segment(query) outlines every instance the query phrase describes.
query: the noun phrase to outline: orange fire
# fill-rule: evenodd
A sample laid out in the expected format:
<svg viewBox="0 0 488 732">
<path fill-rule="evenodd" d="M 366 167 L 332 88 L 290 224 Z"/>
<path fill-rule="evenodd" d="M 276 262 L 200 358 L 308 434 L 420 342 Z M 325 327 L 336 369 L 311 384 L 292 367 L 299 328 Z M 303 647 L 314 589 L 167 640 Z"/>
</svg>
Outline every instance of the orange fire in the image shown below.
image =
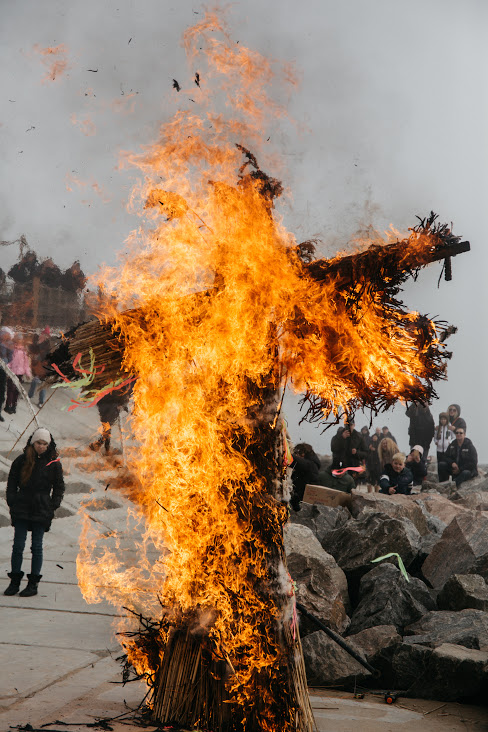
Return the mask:
<svg viewBox="0 0 488 732">
<path fill-rule="evenodd" d="M 130 478 L 122 489 L 135 506 L 128 520 L 142 532 L 135 560 L 125 562 L 119 537 L 105 538 L 88 520 L 78 564 L 79 579 L 87 601 L 105 599 L 155 618 L 164 606 L 173 617 L 193 614 L 228 660 L 233 671 L 227 683 L 229 697 L 243 708 L 243 720 L 250 720 L 258 692 L 262 711 L 259 729 L 272 731 L 294 729 L 291 719 L 278 723 L 273 707 L 282 659 L 274 630 L 290 609 L 275 596 L 286 597 L 291 587 L 282 559 L 283 496 L 287 489 L 286 479 L 281 480 L 279 452 L 264 456 L 276 469 L 273 480 L 259 471 L 259 456 L 255 455 L 256 434 L 260 427 L 278 432 L 277 395 L 286 382 L 298 392 L 308 390 L 330 401 L 335 412 L 358 398 L 361 388 L 387 391 L 392 401 L 415 387 L 425 370 L 415 335 L 397 323 L 386 334 L 377 295 L 364 293 L 360 318 L 353 322 L 337 292 L 337 280 L 318 282 L 308 276 L 294 249 L 296 242 L 273 211 L 272 197 L 251 164 L 242 168 L 243 154 L 236 141 L 259 152 L 270 127 L 285 111 L 268 98 L 266 89 L 277 81 L 277 72 L 268 60 L 231 41 L 221 17 L 209 12 L 201 22 L 185 34 L 184 43 L 193 69 L 198 68 L 202 84 L 192 92 L 202 111 L 183 109 L 161 127 L 159 140 L 137 156 L 127 156 L 128 162 L 139 167 L 145 177 L 135 189 L 130 205 L 144 214 L 148 223 L 129 237 L 129 250 L 117 269 L 99 275 L 105 289 L 116 291 L 117 307 L 108 307 L 102 315 L 113 318 L 125 344 L 123 368 L 137 376 L 131 427 L 135 442 L 126 448 Z M 154 670 L 140 649 L 127 639 L 126 650 L 138 671 Z M 413 232 L 410 245 L 421 253 L 427 242 Z M 210 103 L 226 101 L 227 114 L 213 111 Z M 265 522 L 268 540 L 255 530 L 257 520 Z M 281 586 L 274 595 L 263 590 L 273 581 Z M 280 71 L 283 82 L 290 83 L 290 71 Z M 274 683 L 260 685 L 260 677 Z"/>
</svg>

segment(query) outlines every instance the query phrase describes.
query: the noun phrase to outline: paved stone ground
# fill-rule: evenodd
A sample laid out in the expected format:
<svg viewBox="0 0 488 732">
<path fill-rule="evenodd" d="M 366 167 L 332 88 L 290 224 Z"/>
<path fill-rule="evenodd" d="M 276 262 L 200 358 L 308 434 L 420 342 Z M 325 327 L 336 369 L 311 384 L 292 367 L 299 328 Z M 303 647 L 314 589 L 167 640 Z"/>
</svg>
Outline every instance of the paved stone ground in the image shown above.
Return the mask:
<svg viewBox="0 0 488 732">
<path fill-rule="evenodd" d="M 38 595 L 31 598 L 5 597 L 13 531 L 9 521 L 4 489 L 11 458 L 20 452 L 33 428 L 32 424 L 14 450 L 10 452 L 16 440 L 31 418 L 25 404 L 19 403 L 17 414 L 0 424 L 0 632 L 0 731 L 28 724 L 37 729 L 83 731 L 97 718 L 114 717 L 138 706 L 147 691 L 143 683 L 134 682 L 122 687 L 120 665 L 117 659 L 121 652 L 115 633 L 118 618 L 116 609 L 107 603 L 87 605 L 79 589 L 76 574 L 76 561 L 80 528 L 79 507 L 91 490 L 99 501 L 98 510 L 90 509 L 93 519 L 103 522 L 104 527 L 124 533 L 126 510 L 123 499 L 105 486 L 110 480 L 110 471 L 87 472 L 91 460 L 102 466 L 101 458 L 85 449 L 98 428 L 98 415 L 95 409 L 78 409 L 71 413 L 60 409 L 68 404 L 69 396 L 65 390 L 57 390 L 39 416 L 42 425 L 51 428 L 60 449 L 75 448 L 75 455 L 63 459 L 66 476 L 66 496 L 51 529 L 45 538 L 45 561 Z M 381 697 L 368 695 L 362 700 L 354 699 L 352 694 L 313 690 L 311 697 L 318 729 L 335 732 L 405 730 L 488 730 L 488 715 L 479 708 L 417 700 L 400 700 L 393 706 L 387 706 Z M 112 722 L 115 732 L 135 732 L 141 728 L 132 723 Z M 29 571 L 29 552 L 25 552 L 24 571 Z M 134 557 L 134 551 L 127 547 L 128 562 Z M 115 427 L 113 443 L 117 447 L 118 433 Z"/>
</svg>

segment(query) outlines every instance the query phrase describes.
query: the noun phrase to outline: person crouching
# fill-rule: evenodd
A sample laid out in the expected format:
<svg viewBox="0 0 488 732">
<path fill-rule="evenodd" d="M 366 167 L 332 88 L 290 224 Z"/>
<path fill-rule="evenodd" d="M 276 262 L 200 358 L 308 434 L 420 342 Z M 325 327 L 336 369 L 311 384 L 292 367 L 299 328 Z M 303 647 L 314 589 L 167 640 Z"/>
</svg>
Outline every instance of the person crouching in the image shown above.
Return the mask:
<svg viewBox="0 0 488 732">
<path fill-rule="evenodd" d="M 19 596 L 26 597 L 36 595 L 43 561 L 43 541 L 44 533 L 49 530 L 56 509 L 60 506 L 64 493 L 64 483 L 62 467 L 57 454 L 55 443 L 49 431 L 44 428 L 38 428 L 28 440 L 23 453 L 13 461 L 7 481 L 7 502 L 10 510 L 11 522 L 15 530 L 11 558 L 10 584 L 3 595 L 15 595 L 18 591 L 24 573 L 21 571 L 24 549 L 28 531 L 32 534 L 32 548 L 31 574 L 27 574 L 28 584 Z"/>
<path fill-rule="evenodd" d="M 412 489 L 413 477 L 411 470 L 405 466 L 406 458 L 403 453 L 398 452 L 392 457 L 392 462 L 385 465 L 383 473 L 380 478 L 380 492 L 387 495 L 400 494 L 410 495 Z"/>
</svg>

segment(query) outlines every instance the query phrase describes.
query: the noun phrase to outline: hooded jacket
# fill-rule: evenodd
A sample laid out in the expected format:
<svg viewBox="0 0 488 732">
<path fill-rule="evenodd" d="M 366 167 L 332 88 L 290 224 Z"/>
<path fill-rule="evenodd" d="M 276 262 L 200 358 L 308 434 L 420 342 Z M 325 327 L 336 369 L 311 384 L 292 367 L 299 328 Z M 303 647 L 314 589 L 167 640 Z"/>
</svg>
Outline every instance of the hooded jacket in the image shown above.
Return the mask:
<svg viewBox="0 0 488 732">
<path fill-rule="evenodd" d="M 461 409 L 460 405 L 456 404 L 451 404 L 450 407 L 456 408 L 458 415 L 455 419 L 449 417 L 450 423 L 454 431 L 457 428 L 462 428 L 466 433 L 466 423 L 464 419 L 460 417 Z"/>
<path fill-rule="evenodd" d="M 436 428 L 434 439 L 437 452 L 443 454 L 446 452 L 448 445 L 456 438 L 450 424 L 442 425 L 441 420 L 442 416 L 448 420 L 448 415 L 445 411 L 439 414 L 439 424 Z"/>
<path fill-rule="evenodd" d="M 10 511 L 12 525 L 15 526 L 16 521 L 23 520 L 34 523 L 40 523 L 46 531 L 49 531 L 55 510 L 60 506 L 64 493 L 64 483 L 62 467 L 54 452 L 48 449 L 44 454 L 37 455 L 30 478 L 25 485 L 21 485 L 21 471 L 26 458 L 25 452 L 13 461 L 7 481 L 7 501 Z"/>
</svg>

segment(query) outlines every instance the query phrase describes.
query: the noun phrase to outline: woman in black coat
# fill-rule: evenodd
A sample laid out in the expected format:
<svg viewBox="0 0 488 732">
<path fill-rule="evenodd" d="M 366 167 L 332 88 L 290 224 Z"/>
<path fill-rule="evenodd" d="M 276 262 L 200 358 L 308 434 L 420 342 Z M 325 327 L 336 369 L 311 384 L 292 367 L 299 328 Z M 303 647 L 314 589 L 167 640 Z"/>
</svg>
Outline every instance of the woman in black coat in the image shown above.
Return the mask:
<svg viewBox="0 0 488 732">
<path fill-rule="evenodd" d="M 32 551 L 31 574 L 28 574 L 28 584 L 19 596 L 27 597 L 37 594 L 37 587 L 40 580 L 43 557 L 43 541 L 44 533 L 49 530 L 56 509 L 60 506 L 64 492 L 64 484 L 62 467 L 58 457 L 54 441 L 48 429 L 38 428 L 29 439 L 22 455 L 13 461 L 7 481 L 7 498 L 12 524 L 15 529 L 11 560 L 10 585 L 5 591 L 4 595 L 13 595 L 18 592 L 23 574 L 22 569 L 23 553 L 28 531 L 32 533 Z"/>
</svg>

